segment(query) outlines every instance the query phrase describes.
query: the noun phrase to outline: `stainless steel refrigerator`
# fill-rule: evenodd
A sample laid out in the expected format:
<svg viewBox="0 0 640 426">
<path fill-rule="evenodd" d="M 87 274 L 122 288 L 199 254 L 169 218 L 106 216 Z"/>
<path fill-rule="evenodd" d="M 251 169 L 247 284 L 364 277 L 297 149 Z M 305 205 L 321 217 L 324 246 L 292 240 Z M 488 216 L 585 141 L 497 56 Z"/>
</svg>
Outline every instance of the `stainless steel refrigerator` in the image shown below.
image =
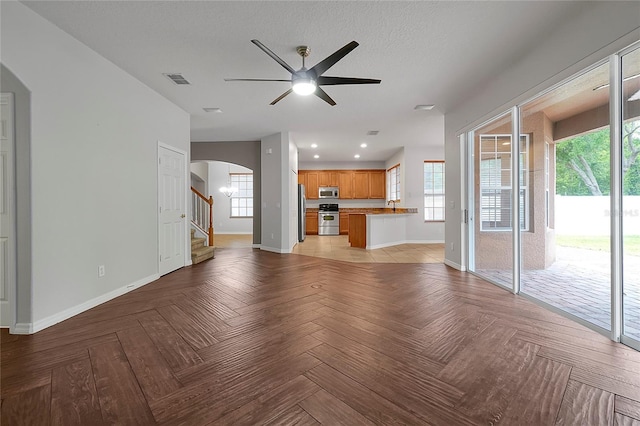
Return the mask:
<svg viewBox="0 0 640 426">
<path fill-rule="evenodd" d="M 298 184 L 298 241 L 302 243 L 305 239 L 306 233 L 306 203 L 305 186 L 302 184 Z"/>
</svg>

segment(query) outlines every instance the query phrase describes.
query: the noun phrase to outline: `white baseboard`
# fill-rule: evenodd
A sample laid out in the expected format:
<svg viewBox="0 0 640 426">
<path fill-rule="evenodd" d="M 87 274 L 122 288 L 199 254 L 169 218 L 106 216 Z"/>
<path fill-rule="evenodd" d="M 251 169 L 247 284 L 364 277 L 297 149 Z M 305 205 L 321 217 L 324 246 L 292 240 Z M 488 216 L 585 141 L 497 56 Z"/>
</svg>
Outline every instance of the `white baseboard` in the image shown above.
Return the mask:
<svg viewBox="0 0 640 426">
<path fill-rule="evenodd" d="M 380 244 L 375 245 L 366 247 L 366 250 L 383 248 L 397 245 L 406 244 L 439 244 L 444 243 L 444 240 L 402 240 L 404 241 L 399 241 Z"/>
<path fill-rule="evenodd" d="M 10 334 L 25 335 L 32 334 L 34 333 L 32 325 L 32 323 L 16 323 L 15 327 L 14 328 L 10 328 Z"/>
<path fill-rule="evenodd" d="M 260 249 L 261 248 L 261 244 L 257 243 L 259 244 L 253 243 L 252 246 L 252 248 L 255 248 Z"/>
<path fill-rule="evenodd" d="M 288 251 L 285 249 L 275 248 L 262 245 L 259 248 L 262 250 L 277 253 L 282 254 L 286 254 L 291 252 L 290 250 Z"/>
<path fill-rule="evenodd" d="M 367 243 L 366 249 L 369 250 L 384 248 L 398 245 L 407 243 L 405 242 L 407 241 L 395 241 L 397 242 L 392 242 L 379 244 L 375 245 L 368 245 Z"/>
<path fill-rule="evenodd" d="M 447 259 L 445 259 L 444 262 L 444 264 L 460 271 L 465 272 L 466 272 L 466 267 L 451 261 Z"/>
<path fill-rule="evenodd" d="M 143 286 L 160 278 L 160 274 L 154 274 L 129 284 L 87 301 L 35 322 L 31 324 L 26 323 L 16 324 L 15 334 L 31 334 L 35 333 L 72 317 L 133 290 Z"/>
</svg>

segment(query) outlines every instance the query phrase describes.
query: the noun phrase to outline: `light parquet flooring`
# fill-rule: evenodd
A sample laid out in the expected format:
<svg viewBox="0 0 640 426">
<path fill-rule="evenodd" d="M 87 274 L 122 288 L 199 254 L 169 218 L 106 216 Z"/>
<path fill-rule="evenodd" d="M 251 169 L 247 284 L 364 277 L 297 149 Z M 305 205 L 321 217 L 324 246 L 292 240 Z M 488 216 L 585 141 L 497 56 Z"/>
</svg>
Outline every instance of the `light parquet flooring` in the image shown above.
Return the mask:
<svg viewBox="0 0 640 426">
<path fill-rule="evenodd" d="M 318 425 L 640 425 L 640 353 L 635 351 L 471 275 L 438 264 L 394 263 L 352 263 L 300 255 L 282 255 L 256 250 L 226 248 L 216 251 L 216 259 L 176 271 L 132 292 L 30 336 L 14 336 L 1 331 L 1 371 L 2 425 Z"/>
</svg>

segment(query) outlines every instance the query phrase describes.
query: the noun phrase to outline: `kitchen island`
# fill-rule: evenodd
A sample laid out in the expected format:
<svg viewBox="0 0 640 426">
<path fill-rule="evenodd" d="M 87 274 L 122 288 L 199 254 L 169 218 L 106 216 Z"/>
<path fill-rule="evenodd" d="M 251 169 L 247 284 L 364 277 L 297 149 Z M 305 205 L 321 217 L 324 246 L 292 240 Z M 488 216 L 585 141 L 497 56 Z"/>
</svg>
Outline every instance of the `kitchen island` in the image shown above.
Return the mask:
<svg viewBox="0 0 640 426">
<path fill-rule="evenodd" d="M 417 209 L 405 208 L 399 208 L 394 211 L 393 209 L 373 209 L 373 211 L 362 213 L 353 213 L 349 214 L 349 241 L 352 247 L 356 247 L 368 249 L 375 249 L 397 245 L 406 243 L 407 222 L 407 218 L 417 213 Z"/>
</svg>

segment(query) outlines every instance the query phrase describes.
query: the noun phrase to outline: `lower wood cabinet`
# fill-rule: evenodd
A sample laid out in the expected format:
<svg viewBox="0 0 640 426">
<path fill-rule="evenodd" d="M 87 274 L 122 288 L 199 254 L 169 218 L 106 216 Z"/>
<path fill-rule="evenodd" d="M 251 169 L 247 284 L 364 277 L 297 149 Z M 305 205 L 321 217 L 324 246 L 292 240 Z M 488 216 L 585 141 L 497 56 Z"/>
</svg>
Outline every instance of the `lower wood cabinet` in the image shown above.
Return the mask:
<svg viewBox="0 0 640 426">
<path fill-rule="evenodd" d="M 343 213 L 341 212 L 339 216 L 340 216 L 340 222 L 339 231 L 340 235 L 347 235 L 349 232 L 349 214 L 347 213 Z"/>
<path fill-rule="evenodd" d="M 305 217 L 306 219 L 306 226 L 305 231 L 307 235 L 317 235 L 318 233 L 318 216 L 317 212 L 307 212 Z"/>
</svg>

